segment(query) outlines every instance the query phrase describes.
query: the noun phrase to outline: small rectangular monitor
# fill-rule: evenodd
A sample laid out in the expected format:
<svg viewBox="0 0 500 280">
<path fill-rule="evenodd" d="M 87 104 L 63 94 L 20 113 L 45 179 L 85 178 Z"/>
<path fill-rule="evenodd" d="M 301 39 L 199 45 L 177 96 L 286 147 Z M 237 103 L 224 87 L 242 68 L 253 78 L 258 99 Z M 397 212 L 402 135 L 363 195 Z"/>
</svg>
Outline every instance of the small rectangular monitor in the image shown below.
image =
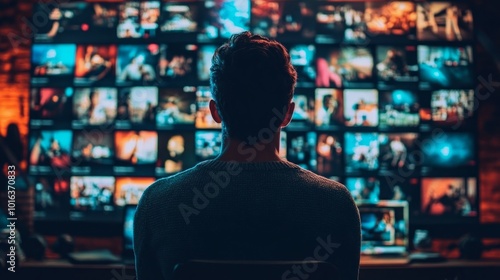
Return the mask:
<svg viewBox="0 0 500 280">
<path fill-rule="evenodd" d="M 160 1 L 146 1 L 142 2 L 130 2 L 119 4 L 119 13 L 117 29 L 117 37 L 121 39 L 137 39 L 141 38 L 146 39 L 155 37 L 160 13 Z"/>
<path fill-rule="evenodd" d="M 328 132 L 318 132 L 316 139 L 317 139 L 316 146 L 317 162 L 316 160 L 317 168 L 317 173 L 326 177 L 332 176 L 334 175 L 338 176 L 343 174 L 343 156 L 345 152 L 344 149 L 344 143 L 342 137 L 338 133 Z"/>
<path fill-rule="evenodd" d="M 268 37 L 277 39 L 281 41 L 313 39 L 315 34 L 315 17 L 314 4 L 310 1 L 285 1 L 281 0 L 267 1 L 261 1 L 257 0 L 252 2 L 251 24 L 253 33 Z"/>
<path fill-rule="evenodd" d="M 71 164 L 72 141 L 73 131 L 69 130 L 50 130 L 42 130 L 31 133 L 29 142 L 30 150 L 29 157 L 30 171 L 31 175 L 47 175 L 54 174 L 54 172 L 63 173 L 70 170 Z"/>
<path fill-rule="evenodd" d="M 174 3 L 170 2 L 164 3 L 162 9 L 162 13 L 160 19 L 160 31 L 166 34 L 171 34 L 194 33 L 198 31 L 199 19 L 201 12 L 200 2 L 196 1 L 182 0 Z"/>
<path fill-rule="evenodd" d="M 426 176 L 431 175 L 438 176 L 473 175 L 477 166 L 476 157 L 476 145 L 473 135 L 469 133 L 459 132 L 440 132 L 442 133 L 421 134 L 419 142 L 420 144 L 420 151 L 419 160 L 422 164 L 422 174 Z"/>
<path fill-rule="evenodd" d="M 345 88 L 372 88 L 374 81 L 373 69 L 374 65 L 374 61 L 372 51 L 369 47 L 359 46 L 344 46 L 340 47 L 336 46 L 321 45 L 316 48 L 316 87 L 322 87 Z"/>
<path fill-rule="evenodd" d="M 382 133 L 379 136 L 379 157 L 381 172 L 388 171 L 398 172 L 402 173 L 403 171 L 407 173 L 410 172 L 414 172 L 420 164 L 420 158 L 418 142 L 418 133 L 390 133 L 386 134 Z"/>
<path fill-rule="evenodd" d="M 75 78 L 74 83 L 77 86 L 110 86 L 114 85 L 117 51 L 116 45 L 78 45 L 76 52 Z"/>
<path fill-rule="evenodd" d="M 73 119 L 72 124 L 74 128 L 79 128 L 91 126 L 104 126 L 109 125 L 115 121 L 117 114 L 117 97 L 118 99 L 117 89 L 113 87 L 84 87 L 82 88 L 77 88 L 74 93 L 73 100 Z"/>
<path fill-rule="evenodd" d="M 445 89 L 468 88 L 472 88 L 474 84 L 473 57 L 473 52 L 472 47 L 467 45 L 459 46 L 440 46 L 418 45 L 418 54 L 420 77 L 420 88 L 425 90 L 428 89 Z"/>
<path fill-rule="evenodd" d="M 379 87 L 385 89 L 397 89 L 403 87 L 415 87 L 419 79 L 419 71 L 417 57 L 417 49 L 415 45 L 407 46 L 384 46 L 386 45 L 376 47 L 376 64 L 375 69 L 378 79 Z"/>
<path fill-rule="evenodd" d="M 439 127 L 448 130 L 470 130 L 476 126 L 477 119 L 474 113 L 477 108 L 477 98 L 473 89 L 450 90 L 442 89 L 429 92 L 422 92 L 420 97 L 421 103 L 420 113 L 422 122 L 426 127 Z"/>
<path fill-rule="evenodd" d="M 122 86 L 145 85 L 155 85 L 158 80 L 160 60 L 164 54 L 166 47 L 163 45 L 156 44 L 128 45 L 123 44 L 118 46 L 116 68 L 116 84 Z"/>
<path fill-rule="evenodd" d="M 473 39 L 474 35 L 472 10 L 464 3 L 455 3 L 461 1 L 441 1 L 437 2 L 425 1 L 427 2 L 418 3 L 416 7 L 417 11 L 417 36 L 419 40 L 428 41 L 469 41 Z"/>
<path fill-rule="evenodd" d="M 92 133 L 86 130 L 82 130 L 80 131 L 75 131 L 73 136 L 72 153 L 72 159 L 75 165 L 81 165 L 98 167 L 102 168 L 102 166 L 107 165 L 109 166 L 113 164 L 114 152 L 114 142 L 113 135 L 109 133 Z"/>
<path fill-rule="evenodd" d="M 72 121 L 68 117 L 71 113 L 72 100 L 74 91 L 72 87 L 61 88 L 43 87 L 41 88 L 34 88 L 31 90 L 30 103 L 30 127 L 35 128 L 50 127 L 61 128 L 68 127 L 68 124 Z"/>
<path fill-rule="evenodd" d="M 164 88 L 160 89 L 158 106 L 156 109 L 156 126 L 161 129 L 168 129 L 184 127 L 194 127 L 196 114 L 196 87 L 190 87 L 186 86 L 181 88 Z"/>
<path fill-rule="evenodd" d="M 115 188 L 115 177 L 109 176 L 72 176 L 70 184 L 70 194 L 71 198 L 70 201 L 71 209 L 85 212 L 90 211 L 95 212 L 112 211 L 114 210 L 113 195 Z"/>
<path fill-rule="evenodd" d="M 158 88 L 148 86 L 146 87 L 131 87 L 121 88 L 118 95 L 118 108 L 116 116 L 116 126 L 121 129 L 134 128 L 140 129 L 149 128 L 154 128 L 156 120 L 155 119 L 155 109 L 158 104 Z"/>
<path fill-rule="evenodd" d="M 335 1 L 325 1 L 323 2 L 318 2 L 316 17 L 316 30 L 317 34 L 316 38 L 316 42 L 321 43 L 335 43 L 358 44 L 366 44 L 370 39 L 368 35 L 367 28 L 365 21 L 365 3 L 361 2 L 351 2 L 347 1 L 339 3 Z"/>
<path fill-rule="evenodd" d="M 38 2 L 34 7 L 34 14 L 39 16 L 34 22 L 36 26 L 33 30 L 35 33 L 33 38 L 36 43 L 46 43 L 70 41 L 73 42 L 94 42 L 99 41 L 99 37 L 108 38 L 116 37 L 116 27 L 118 20 L 118 3 L 90 3 L 82 1 L 55 1 L 53 2 Z"/>
<path fill-rule="evenodd" d="M 221 38 L 228 38 L 233 34 L 242 32 L 250 29 L 250 20 L 251 8 L 250 0 L 219 0 L 217 1 L 211 0 L 204 1 L 203 13 L 201 20 L 200 31 L 198 35 L 198 40 L 203 41 L 209 41 Z"/>
<path fill-rule="evenodd" d="M 467 177 L 456 177 L 450 178 L 422 178 L 421 199 L 421 203 L 420 208 L 422 216 L 433 217 L 465 218 L 470 217 L 477 217 L 478 213 L 478 207 L 477 203 L 478 195 L 477 182 L 475 178 Z"/>
<path fill-rule="evenodd" d="M 157 143 L 158 135 L 156 131 L 115 131 L 115 153 L 116 163 L 119 165 L 137 165 L 154 164 L 157 158 Z"/>
<path fill-rule="evenodd" d="M 361 230 L 362 236 L 361 253 L 366 255 L 399 254 L 406 254 L 408 249 L 409 225 L 409 216 L 408 203 L 405 201 L 384 201 L 376 203 L 358 203 L 361 221 Z"/>
<path fill-rule="evenodd" d="M 42 85 L 56 84 L 60 86 L 64 86 L 71 85 L 71 81 L 75 73 L 76 55 L 76 44 L 35 44 L 32 46 L 31 59 L 31 83 L 35 85 Z"/>
<path fill-rule="evenodd" d="M 348 189 L 353 197 L 354 200 L 358 202 L 371 203 L 378 203 L 380 200 L 380 179 L 375 177 L 350 177 L 345 179 L 345 184 Z"/>
<path fill-rule="evenodd" d="M 362 89 L 364 90 L 345 89 L 344 92 L 344 111 L 345 125 L 349 127 L 376 127 L 379 123 L 379 103 L 377 90 Z"/>
<path fill-rule="evenodd" d="M 222 133 L 219 131 L 197 131 L 195 134 L 195 152 L 197 160 L 200 161 L 212 159 L 216 158 L 220 152 L 222 140 Z"/>
<path fill-rule="evenodd" d="M 317 88 L 315 92 L 315 101 L 314 105 L 315 113 L 315 123 L 317 128 L 323 130 L 330 130 L 334 128 L 342 127 L 344 124 L 344 96 L 342 90 L 325 88 Z"/>
<path fill-rule="evenodd" d="M 190 131 L 161 131 L 158 135 L 158 142 L 160 143 L 158 149 L 158 157 L 155 171 L 158 176 L 163 176 L 173 174 L 187 169 L 195 165 L 196 161 L 194 144 L 195 140 L 194 132 Z"/>
<path fill-rule="evenodd" d="M 316 145 L 317 141 L 315 132 L 288 132 L 286 136 L 287 141 L 286 145 L 287 151 L 286 156 L 288 160 L 306 169 L 311 170 L 316 170 L 317 159 L 316 158 Z"/>
<path fill-rule="evenodd" d="M 38 176 L 32 178 L 34 183 L 35 188 L 34 199 L 35 197 L 34 210 L 34 218 L 38 220 L 51 221 L 65 221 L 67 218 L 67 213 L 70 207 L 70 181 L 68 177 L 60 178 L 53 176 Z"/>
<path fill-rule="evenodd" d="M 396 41 L 405 42 L 416 39 L 416 21 L 417 17 L 415 7 L 415 3 L 411 1 L 392 1 L 388 2 L 382 1 L 367 1 L 366 4 L 364 16 L 366 20 L 367 31 L 372 41 L 379 42 Z"/>
<path fill-rule="evenodd" d="M 116 188 L 114 194 L 114 204 L 117 206 L 124 206 L 129 204 L 136 205 L 139 203 L 140 199 L 146 188 L 150 186 L 155 181 L 155 177 L 117 177 L 116 180 Z"/>
<path fill-rule="evenodd" d="M 349 132 L 345 134 L 345 168 L 346 174 L 360 174 L 366 172 L 374 172 L 378 170 L 379 166 L 379 137 L 378 133 L 368 133 L 370 132 L 363 133 L 359 132 L 353 133 Z"/>
<path fill-rule="evenodd" d="M 380 92 L 379 107 L 379 124 L 381 129 L 405 128 L 410 129 L 416 127 L 420 124 L 420 105 L 419 101 L 421 95 L 414 91 L 397 89 L 399 90 L 385 91 Z"/>
</svg>

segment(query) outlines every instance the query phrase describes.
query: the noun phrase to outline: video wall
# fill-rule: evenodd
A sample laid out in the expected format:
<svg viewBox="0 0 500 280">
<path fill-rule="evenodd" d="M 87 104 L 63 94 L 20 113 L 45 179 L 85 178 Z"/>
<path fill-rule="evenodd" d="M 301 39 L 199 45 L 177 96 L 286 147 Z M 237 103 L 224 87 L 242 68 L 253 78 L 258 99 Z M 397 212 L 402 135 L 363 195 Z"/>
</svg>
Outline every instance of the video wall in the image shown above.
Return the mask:
<svg viewBox="0 0 500 280">
<path fill-rule="evenodd" d="M 343 182 L 357 201 L 409 200 L 412 223 L 438 223 L 478 221 L 478 189 L 476 115 L 472 11 L 467 5 L 454 2 L 425 2 L 393 1 L 389 2 L 220 0 L 202 1 L 174 1 L 153 1 L 71 2 L 53 6 L 39 5 L 34 7 L 35 16 L 46 15 L 47 23 L 36 32 L 32 49 L 29 173 L 36 182 L 35 220 L 40 221 L 120 221 L 123 205 L 137 203 L 143 191 L 156 179 L 179 172 L 218 155 L 221 142 L 220 126 L 212 120 L 207 106 L 211 96 L 209 81 L 211 58 L 216 48 L 232 34 L 246 30 L 280 40 L 287 48 L 298 74 L 298 82 L 294 97 L 296 107 L 292 122 L 282 135 L 281 156 L 317 174 Z"/>
</svg>

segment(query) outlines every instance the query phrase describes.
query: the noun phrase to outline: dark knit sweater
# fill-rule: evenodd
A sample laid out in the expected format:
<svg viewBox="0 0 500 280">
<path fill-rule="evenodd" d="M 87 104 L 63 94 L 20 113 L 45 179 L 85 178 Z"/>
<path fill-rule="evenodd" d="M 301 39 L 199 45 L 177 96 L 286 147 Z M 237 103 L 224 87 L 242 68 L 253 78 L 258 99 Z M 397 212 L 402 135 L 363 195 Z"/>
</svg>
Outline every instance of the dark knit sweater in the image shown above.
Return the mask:
<svg viewBox="0 0 500 280">
<path fill-rule="evenodd" d="M 315 174 L 289 162 L 232 163 L 213 160 L 202 162 L 190 169 L 172 176 L 158 180 L 147 189 L 140 200 L 134 222 L 134 245 L 138 280 L 159 279 L 170 279 L 174 264 L 190 259 L 244 260 L 286 260 L 323 259 L 336 265 L 343 279 L 358 279 L 360 240 L 360 220 L 357 208 L 349 192 L 343 185 Z"/>
</svg>

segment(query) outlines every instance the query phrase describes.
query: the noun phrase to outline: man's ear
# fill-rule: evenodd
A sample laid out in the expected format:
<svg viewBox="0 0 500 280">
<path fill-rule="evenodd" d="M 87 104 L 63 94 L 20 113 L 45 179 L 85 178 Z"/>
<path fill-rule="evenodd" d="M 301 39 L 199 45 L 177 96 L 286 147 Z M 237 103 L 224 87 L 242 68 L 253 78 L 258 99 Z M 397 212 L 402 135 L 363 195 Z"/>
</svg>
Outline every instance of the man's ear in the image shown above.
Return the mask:
<svg viewBox="0 0 500 280">
<path fill-rule="evenodd" d="M 210 110 L 212 118 L 214 119 L 216 123 L 221 123 L 221 121 L 222 121 L 216 106 L 216 104 L 214 100 L 210 100 L 209 105 Z"/>
<path fill-rule="evenodd" d="M 284 119 L 281 125 L 282 128 L 288 126 L 292 119 L 293 113 L 295 108 L 295 104 L 296 103 L 292 102 L 288 105 L 288 109 Z"/>
</svg>

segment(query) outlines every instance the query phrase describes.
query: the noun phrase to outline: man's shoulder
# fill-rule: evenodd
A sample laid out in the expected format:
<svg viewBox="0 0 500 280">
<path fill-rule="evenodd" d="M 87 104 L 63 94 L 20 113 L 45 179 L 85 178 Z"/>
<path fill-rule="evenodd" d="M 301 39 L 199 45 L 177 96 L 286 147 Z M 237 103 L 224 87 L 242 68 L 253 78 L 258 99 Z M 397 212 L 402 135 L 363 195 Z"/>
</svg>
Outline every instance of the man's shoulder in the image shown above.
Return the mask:
<svg viewBox="0 0 500 280">
<path fill-rule="evenodd" d="M 156 196 L 162 194 L 166 194 L 172 192 L 177 192 L 186 186 L 191 185 L 192 180 L 197 177 L 201 171 L 195 167 L 190 168 L 170 176 L 158 179 L 150 186 L 145 190 L 153 196 Z"/>
<path fill-rule="evenodd" d="M 324 177 L 305 169 L 301 169 L 298 174 L 301 179 L 301 183 L 307 187 L 311 188 L 315 188 L 327 192 L 339 192 L 348 193 L 347 189 L 344 185 L 337 181 Z"/>
<path fill-rule="evenodd" d="M 192 188 L 205 183 L 221 172 L 221 168 L 213 169 L 209 168 L 202 162 L 195 166 L 171 176 L 159 179 L 146 189 L 149 197 L 154 197 L 158 198 L 168 196 L 182 196 L 187 193 L 192 194 Z M 261 172 L 272 172 L 273 179 L 268 182 L 273 185 L 278 181 L 282 182 L 288 186 L 297 188 L 307 192 L 312 192 L 324 194 L 341 193 L 340 195 L 351 195 L 344 185 L 334 180 L 329 179 L 290 163 L 288 163 L 291 168 L 285 168 L 277 172 L 277 170 Z M 239 176 L 246 179 L 259 180 L 255 175 L 255 170 L 243 170 L 239 169 L 235 170 L 231 166 L 230 171 L 237 171 Z M 242 183 L 236 179 L 235 184 Z M 262 177 L 269 178 L 267 175 Z"/>
<path fill-rule="evenodd" d="M 277 172 L 273 174 L 273 183 L 280 182 L 282 183 L 277 183 L 282 186 L 289 194 L 293 193 L 298 194 L 301 196 L 307 195 L 319 199 L 324 199 L 329 200 L 334 199 L 350 199 L 351 195 L 348 189 L 341 183 L 337 181 L 317 174 L 292 163 L 290 163 L 292 168 L 281 170 L 285 172 Z"/>
</svg>

